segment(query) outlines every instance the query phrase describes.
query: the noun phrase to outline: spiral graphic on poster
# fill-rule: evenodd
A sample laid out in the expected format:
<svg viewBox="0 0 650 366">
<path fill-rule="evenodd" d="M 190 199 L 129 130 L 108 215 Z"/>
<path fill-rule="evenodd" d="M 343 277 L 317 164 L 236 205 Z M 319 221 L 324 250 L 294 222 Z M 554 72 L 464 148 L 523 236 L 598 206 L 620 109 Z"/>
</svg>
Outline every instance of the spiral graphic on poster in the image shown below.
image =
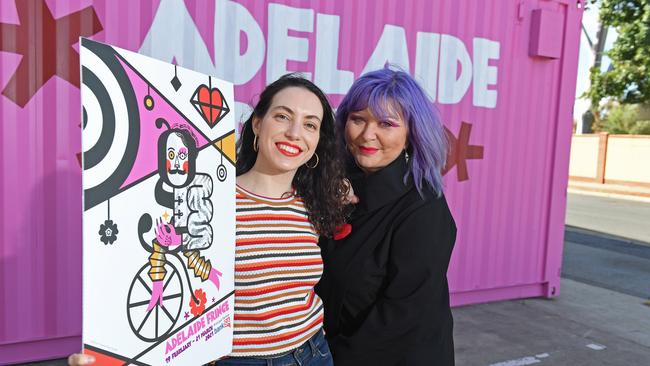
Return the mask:
<svg viewBox="0 0 650 366">
<path fill-rule="evenodd" d="M 137 154 L 140 131 L 140 124 L 137 99 L 126 73 L 118 60 L 115 50 L 108 46 L 82 38 L 81 50 L 85 61 L 82 70 L 82 84 L 81 89 L 83 105 L 83 162 L 84 178 L 83 182 L 84 192 L 84 205 L 87 210 L 117 194 L 132 169 Z"/>
</svg>

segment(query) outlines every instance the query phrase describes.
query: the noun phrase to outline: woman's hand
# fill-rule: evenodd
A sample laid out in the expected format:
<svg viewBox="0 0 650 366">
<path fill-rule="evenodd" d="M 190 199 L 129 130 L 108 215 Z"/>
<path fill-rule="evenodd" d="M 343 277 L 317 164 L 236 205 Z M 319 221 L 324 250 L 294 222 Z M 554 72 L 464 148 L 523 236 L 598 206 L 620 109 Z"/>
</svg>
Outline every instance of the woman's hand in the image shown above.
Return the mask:
<svg viewBox="0 0 650 366">
<path fill-rule="evenodd" d="M 68 365 L 73 366 L 89 365 L 94 364 L 95 360 L 94 356 L 78 353 L 77 354 L 73 354 L 68 357 Z"/>
</svg>

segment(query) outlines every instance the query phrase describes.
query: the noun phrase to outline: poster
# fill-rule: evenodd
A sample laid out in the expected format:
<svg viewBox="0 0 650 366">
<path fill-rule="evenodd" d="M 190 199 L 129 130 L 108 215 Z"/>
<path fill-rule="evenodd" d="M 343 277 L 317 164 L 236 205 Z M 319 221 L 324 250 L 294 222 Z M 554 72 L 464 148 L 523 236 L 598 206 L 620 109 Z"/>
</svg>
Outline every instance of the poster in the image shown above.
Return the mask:
<svg viewBox="0 0 650 366">
<path fill-rule="evenodd" d="M 230 353 L 232 341 L 232 321 L 234 294 L 234 248 L 235 172 L 234 93 L 232 84 L 216 78 L 108 45 L 82 38 L 80 50 L 82 114 L 83 216 L 83 351 L 96 356 L 98 364 L 175 365 L 199 365 Z"/>
</svg>

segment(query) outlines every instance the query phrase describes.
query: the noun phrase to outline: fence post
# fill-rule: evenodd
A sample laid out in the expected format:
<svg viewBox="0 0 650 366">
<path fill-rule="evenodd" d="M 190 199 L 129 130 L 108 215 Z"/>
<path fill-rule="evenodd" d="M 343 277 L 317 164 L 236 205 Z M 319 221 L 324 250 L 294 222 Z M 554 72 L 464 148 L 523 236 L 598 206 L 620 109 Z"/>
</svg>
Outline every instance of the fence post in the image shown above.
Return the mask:
<svg viewBox="0 0 650 366">
<path fill-rule="evenodd" d="M 609 133 L 607 132 L 599 132 L 599 144 L 597 166 L 597 182 L 603 184 L 605 180 L 606 158 L 607 152 L 608 139 Z"/>
</svg>

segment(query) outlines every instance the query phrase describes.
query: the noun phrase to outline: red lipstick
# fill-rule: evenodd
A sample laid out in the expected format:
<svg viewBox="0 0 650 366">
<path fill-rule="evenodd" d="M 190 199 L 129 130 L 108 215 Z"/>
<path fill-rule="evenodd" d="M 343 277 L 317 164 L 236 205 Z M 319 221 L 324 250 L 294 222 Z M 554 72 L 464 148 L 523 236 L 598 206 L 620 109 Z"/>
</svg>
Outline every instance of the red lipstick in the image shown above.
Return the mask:
<svg viewBox="0 0 650 366">
<path fill-rule="evenodd" d="M 359 146 L 359 150 L 362 154 L 367 155 L 371 155 L 377 152 L 379 149 L 376 148 Z"/>
<path fill-rule="evenodd" d="M 295 157 L 299 155 L 302 151 L 302 149 L 298 146 L 291 144 L 287 142 L 277 142 L 276 146 L 280 152 L 284 155 L 288 157 Z"/>
</svg>

